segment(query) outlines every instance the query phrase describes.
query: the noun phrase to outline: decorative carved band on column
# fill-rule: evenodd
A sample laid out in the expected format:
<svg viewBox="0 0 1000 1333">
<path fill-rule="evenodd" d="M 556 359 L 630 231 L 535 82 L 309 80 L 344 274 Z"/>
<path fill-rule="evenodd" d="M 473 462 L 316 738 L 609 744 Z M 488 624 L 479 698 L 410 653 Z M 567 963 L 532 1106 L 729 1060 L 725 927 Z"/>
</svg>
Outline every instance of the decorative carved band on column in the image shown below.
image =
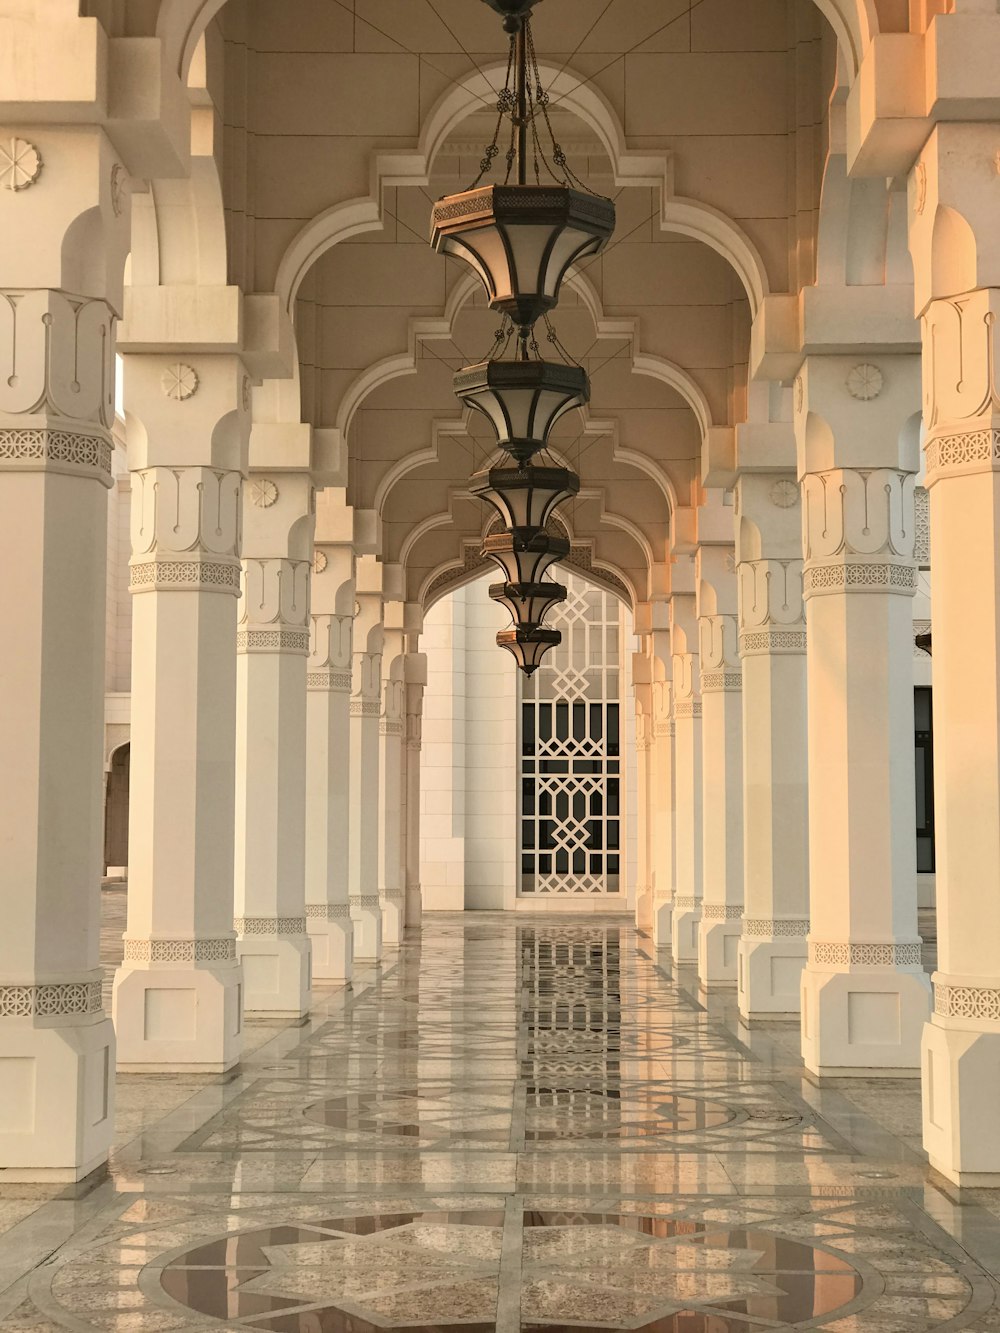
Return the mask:
<svg viewBox="0 0 1000 1333">
<path fill-rule="evenodd" d="M 647 752 L 651 750 L 652 746 L 652 738 L 646 735 L 636 737 L 635 747 L 637 752 Z"/>
<path fill-rule="evenodd" d="M 381 909 L 382 901 L 378 894 L 357 895 L 351 894 L 349 900 L 349 907 L 373 910 Z"/>
<path fill-rule="evenodd" d="M 966 475 L 1000 470 L 1000 428 L 984 428 L 930 438 L 926 445 L 926 484 L 929 489 L 939 478 L 949 475 Z"/>
<path fill-rule="evenodd" d="M 807 564 L 803 576 L 804 597 L 809 598 L 817 595 L 848 592 L 875 592 L 914 596 L 917 585 L 917 569 L 910 563 L 874 562 L 863 560 L 858 562 L 830 564 Z"/>
<path fill-rule="evenodd" d="M 307 672 L 307 688 L 311 690 L 350 694 L 352 687 L 352 673 L 348 671 L 341 671 L 328 669 Z"/>
<path fill-rule="evenodd" d="M 702 704 L 701 700 L 682 699 L 675 702 L 675 718 L 688 718 L 693 717 L 700 718 L 702 715 Z"/>
<path fill-rule="evenodd" d="M 810 941 L 809 946 L 809 964 L 845 966 L 851 965 L 870 966 L 919 966 L 921 962 L 921 943 L 831 943 Z"/>
<path fill-rule="evenodd" d="M 240 596 L 241 568 L 237 561 L 187 560 L 134 560 L 130 566 L 130 590 L 134 595 L 149 592 L 184 591 L 212 592 Z"/>
<path fill-rule="evenodd" d="M 99 978 L 79 981 L 30 985 L 0 985 L 0 1018 L 21 1018 L 96 1014 L 102 1012 L 102 982 Z"/>
<path fill-rule="evenodd" d="M 234 919 L 234 928 L 239 936 L 296 936 L 306 933 L 306 916 L 300 917 L 243 917 Z"/>
<path fill-rule="evenodd" d="M 74 476 L 95 477 L 109 488 L 113 485 L 112 466 L 113 444 L 107 435 L 34 427 L 0 428 L 0 471 L 44 471 Z"/>
<path fill-rule="evenodd" d="M 702 906 L 702 917 L 706 920 L 736 920 L 743 916 L 743 904 L 722 904 L 710 903 Z"/>
<path fill-rule="evenodd" d="M 367 717 L 380 717 L 381 713 L 381 705 L 378 701 L 353 698 L 350 704 L 350 716 Z"/>
<path fill-rule="evenodd" d="M 236 942 L 233 936 L 219 938 L 187 939 L 176 938 L 166 939 L 147 939 L 125 938 L 124 962 L 227 962 L 236 960 Z"/>
<path fill-rule="evenodd" d="M 654 739 L 660 739 L 665 738 L 669 739 L 674 737 L 675 729 L 673 718 L 665 721 L 657 721 L 654 725 Z"/>
<path fill-rule="evenodd" d="M 994 988 L 944 984 L 933 981 L 935 999 L 934 1010 L 938 1016 L 974 1020 L 978 1022 L 992 1022 L 1000 1024 L 1000 989 Z"/>
<path fill-rule="evenodd" d="M 788 655 L 803 655 L 807 649 L 807 630 L 777 629 L 769 630 L 755 630 L 743 633 L 740 637 L 740 654 L 742 658 L 757 656 Z"/>
<path fill-rule="evenodd" d="M 674 907 L 679 910 L 684 911 L 695 910 L 701 907 L 703 901 L 701 897 L 693 896 L 674 896 L 673 901 Z"/>
<path fill-rule="evenodd" d="M 707 693 L 738 692 L 742 690 L 743 682 L 742 672 L 701 672 L 701 694 Z"/>
<path fill-rule="evenodd" d="M 305 909 L 306 919 L 341 920 L 350 918 L 350 903 L 307 903 Z"/>
<path fill-rule="evenodd" d="M 390 719 L 383 717 L 380 721 L 380 735 L 399 736 L 403 735 L 404 728 L 402 721 Z"/>
<path fill-rule="evenodd" d="M 782 938 L 804 938 L 808 936 L 810 925 L 809 918 L 752 918 L 746 917 L 743 924 L 743 933 L 745 937 L 759 939 Z"/>
<path fill-rule="evenodd" d="M 251 629 L 237 631 L 237 654 L 271 654 L 278 653 L 308 656 L 310 649 L 310 634 L 308 630 L 292 629 Z"/>
</svg>

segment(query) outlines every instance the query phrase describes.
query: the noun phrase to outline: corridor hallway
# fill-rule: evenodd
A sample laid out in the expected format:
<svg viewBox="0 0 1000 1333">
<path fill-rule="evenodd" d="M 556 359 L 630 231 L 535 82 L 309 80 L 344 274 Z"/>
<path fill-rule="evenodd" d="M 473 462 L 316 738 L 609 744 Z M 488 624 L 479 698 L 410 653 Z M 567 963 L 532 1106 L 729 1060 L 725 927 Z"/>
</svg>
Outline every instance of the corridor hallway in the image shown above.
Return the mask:
<svg viewBox="0 0 1000 1333">
<path fill-rule="evenodd" d="M 480 913 L 430 916 L 383 967 L 358 975 L 353 991 L 330 991 L 304 1027 L 249 1027 L 248 1054 L 234 1077 L 198 1081 L 168 1075 L 119 1077 L 119 1133 L 108 1179 L 78 1197 L 11 1185 L 0 1190 L 0 1218 L 10 1228 L 0 1240 L 0 1330 L 136 1333 L 226 1328 L 293 1333 L 368 1333 L 372 1330 L 636 1329 L 659 1333 L 733 1333 L 820 1327 L 842 1333 L 913 1333 L 927 1329 L 1000 1330 L 1000 1200 L 988 1192 L 951 1193 L 930 1182 L 919 1147 L 919 1088 L 916 1080 L 847 1082 L 818 1089 L 801 1079 L 794 1028 L 755 1029 L 743 1046 L 731 1024 L 732 1002 L 711 1000 L 711 1013 L 659 965 L 649 940 L 621 919 Z M 119 895 L 105 894 L 105 910 L 120 911 Z"/>
</svg>

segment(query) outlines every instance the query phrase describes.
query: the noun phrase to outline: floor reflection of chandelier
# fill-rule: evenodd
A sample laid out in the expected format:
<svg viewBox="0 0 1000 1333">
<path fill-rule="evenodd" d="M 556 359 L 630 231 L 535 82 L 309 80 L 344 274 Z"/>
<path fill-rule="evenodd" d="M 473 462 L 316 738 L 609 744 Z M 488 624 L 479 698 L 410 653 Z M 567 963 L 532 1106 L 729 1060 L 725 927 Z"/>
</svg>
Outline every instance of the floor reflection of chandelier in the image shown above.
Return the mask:
<svg viewBox="0 0 1000 1333">
<path fill-rule="evenodd" d="M 535 465 L 534 458 L 546 450 L 550 431 L 559 417 L 589 401 L 589 376 L 564 350 L 547 318 L 558 303 L 562 281 L 573 265 L 600 252 L 614 232 L 615 212 L 613 202 L 590 191 L 574 174 L 551 128 L 548 94 L 542 85 L 531 29 L 532 0 L 484 0 L 503 17 L 510 44 L 506 80 L 498 96 L 496 129 L 480 163 L 479 175 L 466 191 L 438 200 L 432 213 L 432 245 L 441 253 L 463 260 L 477 273 L 501 322 L 490 357 L 457 373 L 454 384 L 457 397 L 491 421 L 498 448 L 512 458 L 514 466 L 493 466 L 473 478 L 472 493 L 494 505 L 506 525 L 503 543 L 488 537 L 482 551 L 500 564 L 505 581 L 490 586 L 490 596 L 509 611 L 513 626 L 496 637 L 529 676 L 537 669 L 545 653 L 562 640 L 558 632 L 544 627 L 544 618 L 566 595 L 562 585 L 543 581 L 542 572 L 552 561 L 545 526 L 557 506 L 578 493 L 580 479 L 566 468 Z M 543 360 L 534 329 L 539 319 L 546 321 L 549 341 L 565 359 L 562 363 Z M 509 125 L 503 182 L 483 185 L 495 165 L 505 124 Z M 520 556 L 537 554 L 534 569 L 522 569 Z"/>
</svg>

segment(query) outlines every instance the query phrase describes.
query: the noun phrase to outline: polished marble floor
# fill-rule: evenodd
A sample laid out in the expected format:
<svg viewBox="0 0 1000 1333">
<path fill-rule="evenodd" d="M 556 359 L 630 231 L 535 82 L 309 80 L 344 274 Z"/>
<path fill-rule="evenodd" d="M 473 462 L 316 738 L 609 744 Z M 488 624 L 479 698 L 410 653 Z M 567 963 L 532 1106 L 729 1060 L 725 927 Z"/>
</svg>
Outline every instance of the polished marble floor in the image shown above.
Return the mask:
<svg viewBox="0 0 1000 1333">
<path fill-rule="evenodd" d="M 825 1328 L 836 1333 L 913 1333 L 934 1329 L 1000 1333 L 1000 1201 L 989 1191 L 956 1192 L 930 1176 L 919 1146 L 919 1087 L 908 1079 L 814 1086 L 802 1078 L 794 1028 L 739 1029 L 731 994 L 699 1001 L 692 976 L 675 974 L 625 918 L 436 916 L 380 968 L 360 973 L 352 990 L 329 990 L 303 1027 L 250 1026 L 246 1059 L 227 1079 L 132 1076 L 120 1079 L 117 1141 L 108 1178 L 74 1192 L 0 1184 L 0 1329 L 121 1333 L 223 1329 L 299 1333 L 372 1333 L 378 1329 L 481 1331 L 634 1329 L 654 1333 L 761 1333 L 765 1330 Z M 122 891 L 105 894 L 107 961 L 120 946 Z"/>
</svg>

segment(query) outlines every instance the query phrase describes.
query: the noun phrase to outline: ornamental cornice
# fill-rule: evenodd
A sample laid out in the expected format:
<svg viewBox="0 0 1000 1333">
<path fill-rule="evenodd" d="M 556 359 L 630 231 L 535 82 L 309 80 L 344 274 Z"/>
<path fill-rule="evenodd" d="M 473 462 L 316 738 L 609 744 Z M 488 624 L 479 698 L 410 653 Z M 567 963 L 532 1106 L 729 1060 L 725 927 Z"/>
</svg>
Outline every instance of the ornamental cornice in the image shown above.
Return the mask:
<svg viewBox="0 0 1000 1333">
<path fill-rule="evenodd" d="M 816 596 L 855 593 L 879 593 L 913 597 L 917 588 L 917 569 L 913 563 L 891 562 L 861 558 L 845 563 L 806 563 L 803 579 L 804 597 L 807 601 Z"/>
<path fill-rule="evenodd" d="M 821 966 L 921 966 L 921 942 L 893 943 L 866 943 L 862 942 L 836 943 L 810 941 L 808 953 L 809 963 Z"/>
<path fill-rule="evenodd" d="M 101 979 L 91 979 L 72 982 L 0 985 L 0 1018 L 16 1018 L 55 1017 L 100 1014 L 103 1008 Z"/>
<path fill-rule="evenodd" d="M 1000 471 L 1000 428 L 989 427 L 933 436 L 925 444 L 926 466 L 926 485 L 928 489 L 945 477 Z"/>
<path fill-rule="evenodd" d="M 306 916 L 297 917 L 239 917 L 234 919 L 234 929 L 238 936 L 298 936 L 306 933 Z"/>
<path fill-rule="evenodd" d="M 310 646 L 310 636 L 308 631 L 285 629 L 252 629 L 237 632 L 237 653 L 241 655 L 268 654 L 284 654 L 308 657 Z"/>
<path fill-rule="evenodd" d="M 234 935 L 216 938 L 161 938 L 147 939 L 125 938 L 124 962 L 173 963 L 224 962 L 236 961 L 236 944 Z"/>
<path fill-rule="evenodd" d="M 713 672 L 707 672 L 703 671 L 701 675 L 701 691 L 703 695 L 713 693 L 737 693 L 742 690 L 743 678 L 741 671 Z"/>
<path fill-rule="evenodd" d="M 240 593 L 241 573 L 239 564 L 235 561 L 160 559 L 154 560 L 133 560 L 130 564 L 130 591 L 134 594 L 153 592 L 200 591 L 226 594 L 238 597 Z"/>
<path fill-rule="evenodd" d="M 743 925 L 743 937 L 757 939 L 790 938 L 804 938 L 808 936 L 810 925 L 809 918 L 759 918 L 745 917 Z"/>
<path fill-rule="evenodd" d="M 308 671 L 307 676 L 307 690 L 320 691 L 335 693 L 350 694 L 352 686 L 352 672 L 336 671 L 329 668 L 317 671 Z"/>
<path fill-rule="evenodd" d="M 113 485 L 112 470 L 113 443 L 108 435 L 71 431 L 41 427 L 0 427 L 0 471 L 43 471 L 72 476 L 93 477 L 110 489 Z"/>
<path fill-rule="evenodd" d="M 341 903 L 306 903 L 305 908 L 306 919 L 331 920 L 344 920 L 350 918 L 350 903 L 345 902 Z"/>
<path fill-rule="evenodd" d="M 740 653 L 742 658 L 777 655 L 804 655 L 807 650 L 807 633 L 804 628 L 799 630 L 787 629 L 772 629 L 756 630 L 744 633 L 740 638 Z"/>
</svg>

